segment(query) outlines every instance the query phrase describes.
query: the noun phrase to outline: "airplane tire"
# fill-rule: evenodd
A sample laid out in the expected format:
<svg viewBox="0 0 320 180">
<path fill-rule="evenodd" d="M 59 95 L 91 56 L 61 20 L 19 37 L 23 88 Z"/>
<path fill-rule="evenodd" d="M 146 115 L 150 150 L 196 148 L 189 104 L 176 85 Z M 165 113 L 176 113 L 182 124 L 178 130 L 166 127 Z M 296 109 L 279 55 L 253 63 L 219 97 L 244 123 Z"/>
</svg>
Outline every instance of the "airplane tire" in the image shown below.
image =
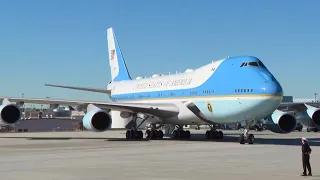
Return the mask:
<svg viewBox="0 0 320 180">
<path fill-rule="evenodd" d="M 223 139 L 223 133 L 224 132 L 220 131 L 216 134 L 218 134 L 219 139 Z"/>
<path fill-rule="evenodd" d="M 205 137 L 207 138 L 205 139 L 210 139 L 210 131 L 206 131 Z"/>
<path fill-rule="evenodd" d="M 191 134 L 189 130 L 188 130 L 186 131 L 185 132 L 185 138 L 188 139 L 191 137 Z"/>
<path fill-rule="evenodd" d="M 146 138 L 149 139 L 153 136 L 152 135 L 150 130 L 146 130 L 145 135 Z"/>
<path fill-rule="evenodd" d="M 248 144 L 253 144 L 254 142 L 254 135 L 253 134 L 249 134 L 248 140 Z"/>
<path fill-rule="evenodd" d="M 245 144 L 245 139 L 243 134 L 241 134 L 239 138 L 239 143 L 241 144 Z"/>
<path fill-rule="evenodd" d="M 155 131 L 154 135 L 155 133 L 155 138 L 160 139 L 164 138 L 163 137 L 163 131 L 159 130 L 157 131 Z"/>
<path fill-rule="evenodd" d="M 141 131 L 136 131 L 135 133 L 136 139 L 143 139 L 143 132 Z"/>
<path fill-rule="evenodd" d="M 128 129 L 126 132 L 126 138 L 127 140 L 130 139 L 130 131 Z"/>
</svg>

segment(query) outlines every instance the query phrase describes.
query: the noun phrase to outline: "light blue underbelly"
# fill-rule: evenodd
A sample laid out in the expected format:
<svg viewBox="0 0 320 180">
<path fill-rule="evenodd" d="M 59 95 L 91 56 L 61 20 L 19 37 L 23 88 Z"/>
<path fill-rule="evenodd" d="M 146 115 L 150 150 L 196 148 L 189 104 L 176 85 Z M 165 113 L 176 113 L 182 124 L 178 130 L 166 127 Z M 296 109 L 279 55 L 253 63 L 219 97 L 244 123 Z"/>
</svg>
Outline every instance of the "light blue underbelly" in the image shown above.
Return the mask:
<svg viewBox="0 0 320 180">
<path fill-rule="evenodd" d="M 213 122 L 217 123 L 226 124 L 239 122 L 243 120 L 252 119 L 260 120 L 273 112 L 279 105 L 281 101 L 281 97 L 272 97 L 268 98 L 244 98 L 222 99 L 213 99 L 206 101 L 195 101 L 194 103 L 200 110 L 207 119 Z M 207 107 L 211 105 L 211 108 Z M 210 112 L 209 110 L 213 110 Z"/>
</svg>

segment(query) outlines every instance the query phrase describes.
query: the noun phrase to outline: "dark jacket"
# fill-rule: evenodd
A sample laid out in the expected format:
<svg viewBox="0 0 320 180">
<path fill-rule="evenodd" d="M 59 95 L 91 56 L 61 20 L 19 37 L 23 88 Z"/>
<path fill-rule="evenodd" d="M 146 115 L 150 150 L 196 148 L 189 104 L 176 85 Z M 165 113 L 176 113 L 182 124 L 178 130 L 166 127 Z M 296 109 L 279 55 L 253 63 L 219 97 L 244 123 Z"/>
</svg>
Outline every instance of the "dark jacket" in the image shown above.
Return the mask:
<svg viewBox="0 0 320 180">
<path fill-rule="evenodd" d="M 302 155 L 307 155 L 311 154 L 311 150 L 312 151 L 308 143 L 304 143 L 302 146 Z"/>
</svg>

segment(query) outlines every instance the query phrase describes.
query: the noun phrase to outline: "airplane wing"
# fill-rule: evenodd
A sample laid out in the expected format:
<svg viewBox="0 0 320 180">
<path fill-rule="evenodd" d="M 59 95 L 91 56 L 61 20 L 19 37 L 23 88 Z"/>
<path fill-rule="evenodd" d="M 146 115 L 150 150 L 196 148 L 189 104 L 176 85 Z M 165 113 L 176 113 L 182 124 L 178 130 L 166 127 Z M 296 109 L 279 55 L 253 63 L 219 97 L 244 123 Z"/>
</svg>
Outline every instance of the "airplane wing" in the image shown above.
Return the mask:
<svg viewBox="0 0 320 180">
<path fill-rule="evenodd" d="M 90 104 L 92 104 L 100 108 L 113 110 L 130 112 L 137 113 L 143 113 L 156 116 L 158 117 L 167 118 L 175 116 L 179 114 L 179 109 L 176 105 L 167 103 L 118 103 L 110 102 L 88 101 L 83 101 L 69 100 L 47 99 L 25 98 L 14 98 L 0 97 L 0 100 L 3 101 L 17 102 L 41 104 L 49 104 L 74 105 L 83 105 L 87 106 Z"/>
<path fill-rule="evenodd" d="M 302 112 L 308 109 L 308 106 L 311 106 L 319 108 L 320 106 L 320 102 L 285 102 L 287 103 L 282 103 L 278 106 L 278 110 L 293 111 L 298 112 Z"/>
<path fill-rule="evenodd" d="M 72 89 L 77 90 L 88 91 L 92 92 L 105 93 L 110 95 L 111 93 L 111 91 L 106 89 L 93 88 L 81 87 L 70 86 L 58 85 L 49 84 L 45 84 L 45 86 L 57 87 L 61 88 Z"/>
</svg>

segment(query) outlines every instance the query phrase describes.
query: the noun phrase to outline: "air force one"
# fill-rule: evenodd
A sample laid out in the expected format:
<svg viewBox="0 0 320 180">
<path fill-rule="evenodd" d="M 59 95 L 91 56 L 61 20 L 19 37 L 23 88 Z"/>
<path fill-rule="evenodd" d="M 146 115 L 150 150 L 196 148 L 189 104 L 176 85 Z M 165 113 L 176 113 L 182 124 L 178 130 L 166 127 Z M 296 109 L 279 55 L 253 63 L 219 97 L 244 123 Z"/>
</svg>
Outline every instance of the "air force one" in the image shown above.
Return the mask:
<svg viewBox="0 0 320 180">
<path fill-rule="evenodd" d="M 194 70 L 190 69 L 183 73 L 167 75 L 155 75 L 149 78 L 140 78 L 132 79 L 129 73 L 116 38 L 112 28 L 108 28 L 107 33 L 109 57 L 112 81 L 108 85 L 107 89 L 101 89 L 56 85 L 46 85 L 56 87 L 74 89 L 108 94 L 113 102 L 100 102 L 42 99 L 18 98 L 2 98 L 3 103 L 0 107 L 1 122 L 7 124 L 16 123 L 20 118 L 21 113 L 19 107 L 24 103 L 57 104 L 67 105 L 86 108 L 86 113 L 83 119 L 83 124 L 86 129 L 97 132 L 101 132 L 110 129 L 113 119 L 132 118 L 135 125 L 126 134 L 126 139 L 140 139 L 144 137 L 137 121 L 137 117 L 152 124 L 151 128 L 145 132 L 146 138 L 163 138 L 163 132 L 158 128 L 164 125 L 172 124 L 176 126 L 171 135 L 175 138 L 190 138 L 190 131 L 182 129 L 184 125 L 208 125 L 212 129 L 206 132 L 207 139 L 223 138 L 223 133 L 215 128 L 217 124 L 232 124 L 245 121 L 245 130 L 239 139 L 240 144 L 254 144 L 254 136 L 248 131 L 257 121 L 267 117 L 268 121 L 267 125 L 268 129 L 276 133 L 289 133 L 295 130 L 297 119 L 303 119 L 303 122 L 320 127 L 320 109 L 301 103 L 281 103 L 283 96 L 283 90 L 280 84 L 258 57 L 245 56 L 230 57 L 212 62 Z M 296 114 L 277 109 L 282 106 L 291 107 L 298 107 L 302 109 L 296 119 Z"/>
</svg>

